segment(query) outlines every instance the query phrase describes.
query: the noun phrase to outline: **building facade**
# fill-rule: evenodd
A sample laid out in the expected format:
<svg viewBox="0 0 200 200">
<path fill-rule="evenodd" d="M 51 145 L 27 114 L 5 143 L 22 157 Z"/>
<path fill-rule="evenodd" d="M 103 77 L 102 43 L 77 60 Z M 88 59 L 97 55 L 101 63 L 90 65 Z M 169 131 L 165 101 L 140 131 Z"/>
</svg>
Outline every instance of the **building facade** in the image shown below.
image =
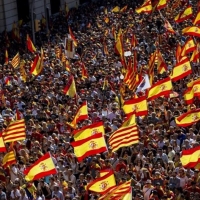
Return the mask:
<svg viewBox="0 0 200 200">
<path fill-rule="evenodd" d="M 0 0 L 0 32 L 4 31 L 5 30 L 10 31 L 12 28 L 13 23 L 22 20 L 25 22 L 30 22 L 32 16 L 36 19 L 41 19 L 43 15 L 44 16 L 45 16 L 48 9 L 49 15 L 58 13 L 61 10 L 59 9 L 63 10 L 65 9 L 65 5 L 67 4 L 69 9 L 78 5 L 79 5 L 79 0 Z"/>
</svg>

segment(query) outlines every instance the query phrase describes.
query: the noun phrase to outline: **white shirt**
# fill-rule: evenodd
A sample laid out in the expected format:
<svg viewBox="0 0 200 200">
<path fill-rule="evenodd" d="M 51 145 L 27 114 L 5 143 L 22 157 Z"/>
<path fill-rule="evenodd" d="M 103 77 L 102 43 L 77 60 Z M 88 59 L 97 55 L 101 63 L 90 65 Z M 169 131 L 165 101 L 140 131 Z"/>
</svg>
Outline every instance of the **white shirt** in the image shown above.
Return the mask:
<svg viewBox="0 0 200 200">
<path fill-rule="evenodd" d="M 20 191 L 17 189 L 14 191 L 13 189 L 11 192 L 11 196 L 13 199 L 17 197 L 21 197 Z"/>
</svg>

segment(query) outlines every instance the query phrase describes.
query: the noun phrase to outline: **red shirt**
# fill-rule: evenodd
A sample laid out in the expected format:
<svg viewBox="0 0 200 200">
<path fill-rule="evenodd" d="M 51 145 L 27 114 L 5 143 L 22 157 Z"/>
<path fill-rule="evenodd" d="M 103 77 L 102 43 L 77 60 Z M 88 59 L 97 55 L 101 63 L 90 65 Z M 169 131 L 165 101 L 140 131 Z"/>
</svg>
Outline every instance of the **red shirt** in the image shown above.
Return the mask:
<svg viewBox="0 0 200 200">
<path fill-rule="evenodd" d="M 123 167 L 126 171 L 126 169 L 127 168 L 124 162 L 120 163 L 119 162 L 116 166 L 116 172 L 119 172 Z"/>
</svg>

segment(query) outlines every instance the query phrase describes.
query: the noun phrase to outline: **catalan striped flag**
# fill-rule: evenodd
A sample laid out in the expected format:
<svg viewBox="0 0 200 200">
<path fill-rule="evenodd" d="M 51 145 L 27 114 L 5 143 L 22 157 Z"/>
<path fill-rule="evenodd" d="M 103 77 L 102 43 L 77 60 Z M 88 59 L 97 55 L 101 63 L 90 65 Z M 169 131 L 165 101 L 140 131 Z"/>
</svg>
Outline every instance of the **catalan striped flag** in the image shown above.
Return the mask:
<svg viewBox="0 0 200 200">
<path fill-rule="evenodd" d="M 11 62 L 11 64 L 14 68 L 18 67 L 18 66 L 20 63 L 20 58 L 19 51 L 13 58 Z"/>
<path fill-rule="evenodd" d="M 138 129 L 136 124 L 125 127 L 122 127 L 118 129 L 118 130 L 111 134 L 111 135 L 109 139 L 109 144 L 111 147 L 113 152 L 118 150 L 119 148 L 124 147 L 130 146 L 139 142 L 139 134 Z"/>
<path fill-rule="evenodd" d="M 22 120 L 18 120 L 10 123 L 8 127 L 7 127 L 5 131 L 4 130 L 2 135 L 5 143 L 16 141 L 23 140 L 26 138 L 25 127 L 25 123 L 24 119 L 20 119 Z"/>
<path fill-rule="evenodd" d="M 114 197 L 116 197 L 118 195 L 123 195 L 124 193 L 128 193 L 130 189 L 131 184 L 131 180 L 127 181 L 126 182 L 113 187 L 114 188 L 109 189 L 111 190 L 101 196 L 99 199 L 100 200 L 107 200 L 114 199 Z M 121 200 L 121 198 L 117 198 L 119 199 Z M 129 200 L 131 199 L 130 197 Z"/>
<path fill-rule="evenodd" d="M 6 148 L 3 140 L 2 133 L 0 133 L 0 152 L 6 152 Z"/>
<path fill-rule="evenodd" d="M 16 163 L 15 152 L 13 151 L 11 151 L 6 154 L 5 155 L 3 158 L 2 165 L 5 169 L 6 168 L 10 166 L 11 165 Z"/>
</svg>

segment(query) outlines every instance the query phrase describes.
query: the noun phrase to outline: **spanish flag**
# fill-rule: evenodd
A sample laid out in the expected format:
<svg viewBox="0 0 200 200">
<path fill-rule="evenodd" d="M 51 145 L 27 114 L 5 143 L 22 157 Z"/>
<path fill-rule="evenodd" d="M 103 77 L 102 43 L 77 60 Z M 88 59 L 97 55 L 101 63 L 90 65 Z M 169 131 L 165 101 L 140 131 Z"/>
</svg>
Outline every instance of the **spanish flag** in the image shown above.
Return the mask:
<svg viewBox="0 0 200 200">
<path fill-rule="evenodd" d="M 75 47 L 77 47 L 78 43 L 78 42 L 75 37 L 72 31 L 70 25 L 69 28 L 69 32 L 70 36 L 73 41 Z"/>
<path fill-rule="evenodd" d="M 75 155 L 76 155 L 78 161 L 80 162 L 85 158 L 89 156 L 95 155 L 99 153 L 101 153 L 107 151 L 107 149 L 104 137 L 101 132 L 81 140 L 73 142 L 70 144 L 73 146 Z"/>
<path fill-rule="evenodd" d="M 6 152 L 6 148 L 2 137 L 2 133 L 0 133 L 0 152 Z"/>
<path fill-rule="evenodd" d="M 10 77 L 6 77 L 5 80 L 5 85 L 9 86 L 10 85 L 11 85 Z"/>
<path fill-rule="evenodd" d="M 187 87 L 190 88 L 192 88 L 195 84 L 200 82 L 200 78 L 199 78 L 195 80 L 191 80 L 188 84 L 187 82 Z"/>
<path fill-rule="evenodd" d="M 165 20 L 165 22 L 164 26 L 166 30 L 170 33 L 174 34 L 177 32 L 174 31 L 172 26 L 171 25 L 168 20 Z"/>
<path fill-rule="evenodd" d="M 126 120 L 125 120 L 121 126 L 122 127 L 126 127 L 130 125 L 132 125 L 136 123 L 136 119 L 135 114 L 130 115 Z"/>
<path fill-rule="evenodd" d="M 192 71 L 189 59 L 187 57 L 183 57 L 183 60 L 178 63 L 177 64 L 173 69 L 172 74 L 170 76 L 171 80 L 174 82 L 179 80 L 182 79 L 188 75 L 192 73 Z"/>
<path fill-rule="evenodd" d="M 194 95 L 194 93 L 193 88 L 189 88 L 184 92 L 183 96 L 186 103 L 187 104 L 189 105 L 193 103 Z"/>
<path fill-rule="evenodd" d="M 89 77 L 88 74 L 87 70 L 84 63 L 83 62 L 79 62 L 79 66 L 81 67 L 82 77 L 82 79 L 87 79 Z"/>
<path fill-rule="evenodd" d="M 122 147 L 127 147 L 132 145 L 135 144 L 139 143 L 139 134 L 138 129 L 136 124 L 135 124 L 125 127 L 121 127 L 113 133 L 110 135 L 109 140 L 109 145 L 111 146 L 113 153 Z"/>
<path fill-rule="evenodd" d="M 70 63 L 68 59 L 67 58 L 65 64 L 65 68 L 68 72 L 72 71 L 70 69 Z"/>
<path fill-rule="evenodd" d="M 186 168 L 196 168 L 196 167 L 200 162 L 200 147 L 198 146 L 199 147 L 192 148 L 185 150 L 182 151 L 182 155 L 180 159 L 183 167 Z"/>
<path fill-rule="evenodd" d="M 97 178 L 93 181 L 88 184 L 87 186 L 87 190 L 98 193 L 99 194 L 104 194 L 108 192 L 112 187 L 116 186 L 115 176 L 114 175 L 113 171 L 108 172 L 105 176 L 98 178 Z"/>
<path fill-rule="evenodd" d="M 27 38 L 26 42 L 27 46 L 27 49 L 32 53 L 36 51 L 36 49 L 34 45 L 31 40 L 31 39 L 27 33 Z"/>
<path fill-rule="evenodd" d="M 172 83 L 170 77 L 168 77 L 160 81 L 155 84 L 149 89 L 148 96 L 148 100 L 152 100 L 159 97 L 164 95 L 165 96 L 169 96 L 170 93 L 172 89 Z"/>
<path fill-rule="evenodd" d="M 88 119 L 88 112 L 87 105 L 87 101 L 85 101 L 80 107 L 77 112 L 72 122 L 67 125 L 69 125 L 73 128 L 76 128 L 77 123 L 81 121 L 82 120 Z"/>
<path fill-rule="evenodd" d="M 120 35 L 117 40 L 115 44 L 115 48 L 117 52 L 120 56 L 121 57 L 125 56 L 124 55 L 123 42 L 123 38 L 122 40 L 123 35 Z"/>
<path fill-rule="evenodd" d="M 200 24 L 200 10 L 199 10 L 194 20 L 193 21 L 193 25 L 195 25 Z"/>
<path fill-rule="evenodd" d="M 108 200 L 113 199 L 117 195 L 121 194 L 128 193 L 127 191 L 129 191 L 131 186 L 131 180 L 128 181 L 127 181 L 124 183 L 118 184 L 120 185 L 115 186 L 108 191 L 107 193 L 102 195 L 99 199 L 100 200 Z M 126 200 L 128 200 L 132 199 L 130 198 L 128 199 Z"/>
<path fill-rule="evenodd" d="M 82 128 L 78 130 L 74 130 L 72 133 L 74 134 L 74 140 L 77 141 L 88 138 L 89 137 L 93 135 L 98 133 L 102 133 L 103 135 L 105 134 L 104 127 L 102 122 L 98 122 L 87 126 L 85 126 Z"/>
<path fill-rule="evenodd" d="M 125 101 L 123 108 L 124 111 L 126 115 L 130 115 L 134 113 L 135 113 L 136 116 L 143 116 L 148 114 L 147 103 L 147 101 L 145 97 L 140 97 L 142 98 L 132 99 Z"/>
<path fill-rule="evenodd" d="M 39 55 L 37 54 L 35 58 L 33 64 L 32 62 L 30 73 L 36 76 L 40 74 L 39 73 L 41 72 L 40 66 L 41 68 L 41 59 Z"/>
<path fill-rule="evenodd" d="M 69 80 L 66 86 L 63 91 L 65 95 L 67 95 L 72 98 L 75 97 L 76 93 L 76 88 L 74 78 L 73 76 L 70 76 Z"/>
<path fill-rule="evenodd" d="M 183 114 L 176 118 L 175 117 L 176 125 L 182 127 L 187 127 L 199 121 L 200 119 L 200 109 L 195 109 L 197 110 L 191 110 L 186 113 Z"/>
<path fill-rule="evenodd" d="M 14 121 L 9 124 L 5 131 L 4 130 L 2 135 L 5 143 L 11 142 L 23 140 L 26 138 L 25 126 L 25 122 L 24 119 L 22 119 L 20 120 Z"/>
<path fill-rule="evenodd" d="M 167 66 L 160 51 L 158 49 L 157 51 L 157 69 L 159 74 L 161 74 L 167 71 Z"/>
<path fill-rule="evenodd" d="M 186 35 L 197 36 L 195 37 L 200 37 L 200 28 L 195 26 L 191 27 L 187 27 L 182 30 L 182 33 Z"/>
<path fill-rule="evenodd" d="M 194 62 L 199 62 L 200 58 L 200 44 L 199 42 L 196 46 L 195 50 L 194 50 L 192 55 L 190 59 L 190 61 L 196 63 Z"/>
<path fill-rule="evenodd" d="M 176 16 L 174 20 L 175 20 L 175 22 L 179 23 L 184 21 L 190 18 L 191 17 L 193 13 L 192 8 L 193 7 L 189 6 L 187 8 Z"/>
<path fill-rule="evenodd" d="M 159 0 L 158 4 L 157 5 L 157 10 L 160 10 L 166 7 L 167 3 L 167 0 Z"/>
<path fill-rule="evenodd" d="M 141 13 L 146 13 L 150 14 L 152 11 L 152 5 L 151 0 L 145 0 L 145 1 L 141 7 L 135 9 L 136 13 L 140 14 Z"/>
<path fill-rule="evenodd" d="M 111 11 L 112 12 L 119 12 L 120 11 L 120 7 L 118 6 L 114 7 Z"/>
<path fill-rule="evenodd" d="M 8 51 L 6 49 L 5 54 L 5 64 L 7 65 L 9 60 L 8 55 Z"/>
<path fill-rule="evenodd" d="M 31 181 L 38 180 L 44 177 L 58 173 L 57 172 L 57 171 L 52 158 L 51 157 L 50 153 L 47 153 L 38 160 L 31 166 L 28 168 L 24 170 L 25 178 L 27 181 Z"/>
<path fill-rule="evenodd" d="M 5 155 L 3 158 L 2 165 L 5 169 L 6 168 L 10 166 L 11 166 L 11 165 L 16 163 L 15 152 L 13 151 L 11 151 L 6 154 Z"/>
<path fill-rule="evenodd" d="M 182 57 L 187 55 L 189 53 L 195 50 L 196 48 L 196 46 L 194 40 L 192 38 L 188 38 L 188 39 L 182 49 L 181 55 Z"/>
<path fill-rule="evenodd" d="M 25 67 L 25 62 L 23 59 L 20 63 L 20 69 L 19 70 L 21 78 L 24 83 L 26 82 L 27 76 L 26 71 L 24 67 Z"/>
</svg>

